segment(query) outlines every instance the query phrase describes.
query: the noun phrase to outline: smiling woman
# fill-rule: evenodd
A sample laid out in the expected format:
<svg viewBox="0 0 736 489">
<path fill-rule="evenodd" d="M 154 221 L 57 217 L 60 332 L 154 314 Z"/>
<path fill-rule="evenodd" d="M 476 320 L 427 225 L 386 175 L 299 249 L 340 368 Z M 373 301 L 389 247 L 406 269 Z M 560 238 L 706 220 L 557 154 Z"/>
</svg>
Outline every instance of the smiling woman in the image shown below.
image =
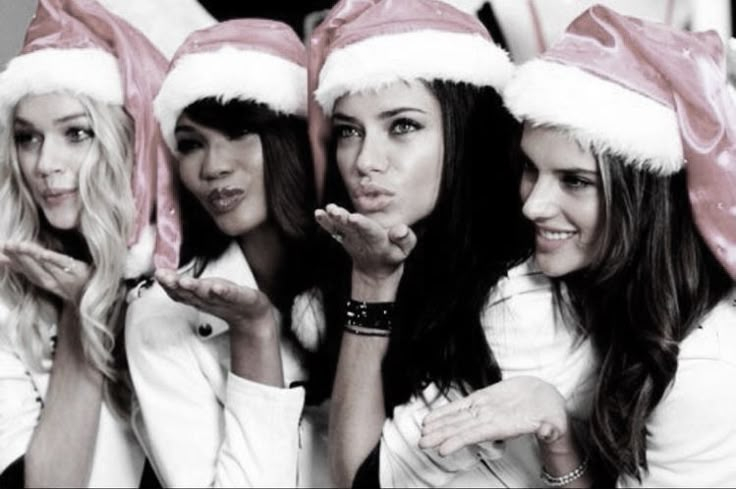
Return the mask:
<svg viewBox="0 0 736 489">
<path fill-rule="evenodd" d="M 736 369 L 736 293 L 733 280 L 736 275 L 736 202 L 733 122 L 736 118 L 736 105 L 726 85 L 722 42 L 713 31 L 694 34 L 619 14 L 600 5 L 587 10 L 569 26 L 563 38 L 540 57 L 520 67 L 504 93 L 506 105 L 525 124 L 521 148 L 527 157 L 520 192 L 525 201 L 524 212 L 536 229 L 535 259 L 544 273 L 554 278 L 558 310 L 585 329 L 602 360 L 591 417 L 592 453 L 601 473 L 620 486 L 664 487 L 679 486 L 728 487 L 736 481 L 736 434 L 733 420 L 736 398 L 732 385 Z"/>
</svg>

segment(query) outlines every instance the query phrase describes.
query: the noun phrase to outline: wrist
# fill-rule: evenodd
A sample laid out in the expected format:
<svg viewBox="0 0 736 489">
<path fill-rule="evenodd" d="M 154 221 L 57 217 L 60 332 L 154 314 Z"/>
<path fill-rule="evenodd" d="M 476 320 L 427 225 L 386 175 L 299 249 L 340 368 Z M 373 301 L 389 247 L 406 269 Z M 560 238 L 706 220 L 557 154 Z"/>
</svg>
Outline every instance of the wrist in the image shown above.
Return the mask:
<svg viewBox="0 0 736 489">
<path fill-rule="evenodd" d="M 400 281 L 403 274 L 403 267 L 399 267 L 396 271 L 386 274 L 369 274 L 353 268 L 351 286 L 351 297 L 353 300 L 366 302 L 391 302 L 395 301 Z"/>
<path fill-rule="evenodd" d="M 269 312 L 259 317 L 239 319 L 230 323 L 231 331 L 231 336 L 236 339 L 266 344 L 273 341 L 280 341 L 280 328 L 272 312 Z"/>
</svg>

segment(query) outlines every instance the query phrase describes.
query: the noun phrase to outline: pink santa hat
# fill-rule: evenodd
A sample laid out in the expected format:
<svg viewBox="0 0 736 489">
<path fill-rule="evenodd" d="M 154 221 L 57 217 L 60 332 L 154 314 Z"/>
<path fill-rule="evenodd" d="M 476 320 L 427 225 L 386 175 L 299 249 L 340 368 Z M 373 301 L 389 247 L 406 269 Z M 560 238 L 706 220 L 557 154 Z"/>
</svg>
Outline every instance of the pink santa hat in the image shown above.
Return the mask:
<svg viewBox="0 0 736 489">
<path fill-rule="evenodd" d="M 262 19 L 238 19 L 217 24 L 190 34 L 176 53 L 155 101 L 155 113 L 168 146 L 174 151 L 175 146 L 174 131 L 177 119 L 187 106 L 202 98 L 214 97 L 223 102 L 234 100 L 250 100 L 264 104 L 276 112 L 289 115 L 306 116 L 306 55 L 304 46 L 292 29 L 284 23 Z"/>
<path fill-rule="evenodd" d="M 337 99 L 346 94 L 378 89 L 397 81 L 417 79 L 462 82 L 478 86 L 491 86 L 499 92 L 512 74 L 513 66 L 506 52 L 494 43 L 484 26 L 474 17 L 438 0 L 342 0 L 331 9 L 326 18 L 315 31 L 308 46 L 309 58 L 309 108 L 310 138 L 313 148 L 317 186 L 320 192 L 325 168 L 325 149 L 329 135 L 328 117 Z"/>
<path fill-rule="evenodd" d="M 158 89 L 166 68 L 166 61 L 153 45 L 138 31 L 93 0 L 39 0 L 38 8 L 29 26 L 21 53 L 10 61 L 0 76 L 0 121 L 8 122 L 16 105 L 24 96 L 63 91 L 87 96 L 104 103 L 123 106 L 134 122 L 135 129 L 133 177 L 131 183 L 136 205 L 136 223 L 133 235 L 129 240 L 129 255 L 126 262 L 125 277 L 135 277 L 150 270 L 152 257 L 158 266 L 175 266 L 179 249 L 172 246 L 179 236 L 178 210 L 173 196 L 170 164 L 156 127 L 152 111 L 152 98 Z M 159 199 L 156 205 L 157 233 L 153 233 L 149 225 L 157 194 Z"/>
<path fill-rule="evenodd" d="M 692 33 L 676 30 L 667 26 L 620 15 L 604 6 L 594 6 L 583 13 L 569 26 L 562 39 L 540 57 L 521 66 L 505 89 L 504 97 L 507 107 L 517 118 L 535 125 L 550 125 L 568 130 L 580 141 L 600 151 L 608 151 L 623 157 L 626 163 L 646 171 L 664 175 L 685 169 L 692 209 L 697 227 L 714 254 L 732 277 L 736 278 L 736 106 L 728 91 L 723 46 L 716 32 Z"/>
</svg>

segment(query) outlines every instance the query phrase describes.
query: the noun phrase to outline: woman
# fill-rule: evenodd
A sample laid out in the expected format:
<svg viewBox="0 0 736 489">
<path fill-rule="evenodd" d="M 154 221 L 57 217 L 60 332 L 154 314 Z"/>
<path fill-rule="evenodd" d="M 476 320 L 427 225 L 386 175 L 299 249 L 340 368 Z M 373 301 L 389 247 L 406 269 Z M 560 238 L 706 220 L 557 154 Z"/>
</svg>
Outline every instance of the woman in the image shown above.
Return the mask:
<svg viewBox="0 0 736 489">
<path fill-rule="evenodd" d="M 505 100 L 511 111 L 525 122 L 521 147 L 525 161 L 521 190 L 525 215 L 536 228 L 535 262 L 566 293 L 558 295 L 560 306 L 588 332 L 602 360 L 590 429 L 594 450 L 603 472 L 622 486 L 732 486 L 736 481 L 736 426 L 733 421 L 736 396 L 731 386 L 736 370 L 736 311 L 733 287 L 736 229 L 733 222 L 735 166 L 733 148 L 736 109 L 726 87 L 722 43 L 715 33 L 691 34 L 620 15 L 599 5 L 585 12 L 569 28 L 563 39 L 540 58 L 522 67 L 506 89 Z"/>
<path fill-rule="evenodd" d="M 578 346 L 575 332 L 555 324 L 548 284 L 526 265 L 508 270 L 525 259 L 529 244 L 521 216 L 508 154 L 516 138 L 516 127 L 497 93 L 513 70 L 506 53 L 495 46 L 479 22 L 438 1 L 414 0 L 403 2 L 341 2 L 335 6 L 310 42 L 310 79 L 316 102 L 311 126 L 317 157 L 327 154 L 325 185 L 325 209 L 315 212 L 318 222 L 350 256 L 337 262 L 335 285 L 324 293 L 327 324 L 344 325 L 332 401 L 329 446 L 332 472 L 339 486 L 368 483 L 385 486 L 492 485 L 533 486 L 541 483 L 533 436 L 520 437 L 505 446 L 477 445 L 453 455 L 419 447 L 423 419 L 429 410 L 490 384 L 519 395 L 535 387 L 540 397 L 570 400 L 571 417 L 585 417 L 585 381 L 593 364 L 586 342 Z M 546 438 L 552 421 L 557 432 L 543 444 L 543 456 L 550 470 L 566 470 L 566 461 L 553 453 L 574 443 L 565 407 L 538 426 L 500 435 L 498 440 L 534 433 Z"/>
<path fill-rule="evenodd" d="M 129 364 L 140 407 L 140 436 L 165 486 L 229 487 L 320 486 L 329 485 L 319 433 L 326 421 L 312 399 L 307 368 L 320 346 L 320 308 L 310 291 L 312 276 L 308 239 L 313 232 L 314 189 L 306 126 L 306 74 L 303 45 L 287 25 L 272 21 L 241 18 L 192 33 L 178 51 L 154 104 L 165 140 L 176 157 L 184 222 L 181 269 L 157 271 L 158 284 L 140 286 L 128 310 L 126 337 Z"/>
<path fill-rule="evenodd" d="M 146 135 L 147 123 L 153 120 L 150 105 L 165 65 L 163 58 L 141 34 L 91 1 L 41 1 L 28 31 L 25 48 L 0 75 L 0 112 L 4 129 L 0 146 L 0 202 L 3 209 L 0 281 L 0 297 L 5 311 L 0 328 L 0 466 L 4 486 L 139 486 L 144 457 L 127 424 L 130 390 L 122 357 L 121 321 L 125 292 L 124 278 L 135 278 L 149 269 L 153 247 L 152 233 L 147 231 L 151 202 L 147 183 L 155 172 L 156 158 L 165 155 L 157 138 Z M 132 78 L 123 80 L 118 72 L 127 70 Z M 128 250 L 129 236 L 136 243 Z"/>
</svg>

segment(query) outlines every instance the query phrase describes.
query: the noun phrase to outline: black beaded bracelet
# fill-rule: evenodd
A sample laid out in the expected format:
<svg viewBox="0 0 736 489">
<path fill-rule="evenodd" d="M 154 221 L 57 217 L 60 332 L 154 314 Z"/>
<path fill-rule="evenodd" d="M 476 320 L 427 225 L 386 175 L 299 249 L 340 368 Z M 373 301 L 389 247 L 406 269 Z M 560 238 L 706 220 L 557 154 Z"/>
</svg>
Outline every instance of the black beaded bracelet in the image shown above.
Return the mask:
<svg viewBox="0 0 736 489">
<path fill-rule="evenodd" d="M 394 302 L 366 302 L 356 301 L 351 299 L 347 301 L 346 308 L 346 326 L 353 327 L 357 327 L 363 330 L 378 330 L 387 332 L 391 331 L 394 313 Z"/>
</svg>

